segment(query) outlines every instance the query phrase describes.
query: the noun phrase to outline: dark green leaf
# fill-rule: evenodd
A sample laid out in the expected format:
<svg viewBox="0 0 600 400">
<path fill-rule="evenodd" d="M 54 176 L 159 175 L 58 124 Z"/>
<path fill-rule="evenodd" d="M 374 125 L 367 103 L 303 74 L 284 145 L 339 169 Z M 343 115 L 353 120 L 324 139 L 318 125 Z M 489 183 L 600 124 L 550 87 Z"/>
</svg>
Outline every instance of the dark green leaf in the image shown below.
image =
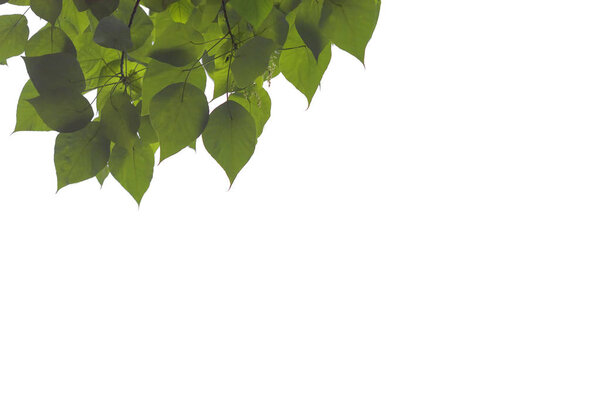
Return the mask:
<svg viewBox="0 0 600 400">
<path fill-rule="evenodd" d="M 59 132 L 73 132 L 82 129 L 90 122 L 93 117 L 93 111 L 89 103 L 85 97 L 78 92 L 68 89 L 56 89 L 56 90 L 43 93 L 39 96 L 28 101 L 33 105 L 37 113 L 48 127 Z"/>
<path fill-rule="evenodd" d="M 135 12 L 130 31 L 132 46 L 128 51 L 132 51 L 141 47 L 148 39 L 150 37 L 153 30 L 153 22 L 142 8 L 138 7 Z M 135 4 L 135 0 L 122 0 L 120 3 L 118 8 L 114 15 L 126 25 L 128 25 Z"/>
<path fill-rule="evenodd" d="M 42 94 L 49 92 L 53 92 L 58 89 L 69 89 L 76 92 L 83 92 L 86 86 L 84 76 L 75 55 L 71 53 L 57 53 L 34 57 L 24 57 L 24 59 L 28 73 L 37 90 Z"/>
<path fill-rule="evenodd" d="M 318 60 L 321 53 L 328 44 L 328 39 L 324 36 L 319 27 L 319 23 L 321 16 L 322 3 L 315 0 L 309 0 L 302 3 L 296 10 L 295 25 L 297 31 L 303 41 L 312 52 L 316 60 Z"/>
<path fill-rule="evenodd" d="M 56 139 L 54 160 L 56 169 L 58 190 L 65 186 L 92 178 L 102 171 L 107 164 L 110 154 L 110 141 L 99 132 L 99 124 L 96 122 L 91 122 L 84 129 L 70 133 L 62 133 L 58 135 Z"/>
<path fill-rule="evenodd" d="M 100 130 L 104 136 L 123 147 L 131 147 L 138 139 L 137 133 L 140 125 L 140 118 L 139 111 L 131 103 L 131 98 L 126 93 L 119 91 L 115 91 L 108 99 L 101 110 L 100 117 Z"/>
<path fill-rule="evenodd" d="M 47 21 L 52 24 L 54 24 L 61 12 L 62 8 L 62 0 L 31 0 L 30 3 L 32 11 L 41 18 Z"/>
<path fill-rule="evenodd" d="M 119 4 L 119 0 L 86 0 L 87 5 L 88 5 L 90 10 L 95 17 L 99 20 L 112 14 L 117 8 Z"/>
<path fill-rule="evenodd" d="M 133 44 L 129 28 L 126 24 L 116 17 L 112 15 L 100 19 L 94 34 L 94 42 L 103 47 L 115 49 L 121 51 L 127 51 L 133 48 Z"/>
</svg>

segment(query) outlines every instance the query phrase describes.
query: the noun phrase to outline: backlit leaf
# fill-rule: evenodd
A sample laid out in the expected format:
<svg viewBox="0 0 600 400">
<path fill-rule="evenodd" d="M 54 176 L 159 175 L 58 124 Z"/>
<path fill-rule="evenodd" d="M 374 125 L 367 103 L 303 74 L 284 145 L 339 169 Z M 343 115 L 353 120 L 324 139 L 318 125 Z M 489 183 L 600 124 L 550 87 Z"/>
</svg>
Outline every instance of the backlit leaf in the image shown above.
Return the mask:
<svg viewBox="0 0 600 400">
<path fill-rule="evenodd" d="M 232 185 L 241 170 L 247 163 L 254 152 L 257 141 L 256 129 L 254 120 L 251 114 L 241 105 L 234 101 L 227 101 L 213 111 L 210 115 L 208 124 L 202 136 L 205 147 L 209 153 L 219 164 L 225 171 Z"/>
<path fill-rule="evenodd" d="M 0 63 L 5 63 L 8 58 L 19 55 L 24 52 L 29 33 L 29 30 L 26 18 L 21 15 L 2 15 L 0 18 Z"/>
<path fill-rule="evenodd" d="M 183 149 L 199 137 L 207 124 L 209 111 L 207 100 L 202 90 L 189 83 L 175 83 L 163 89 L 152 100 L 150 106 L 150 119 L 153 127 L 158 135 L 160 146 L 160 160 L 162 161 Z"/>
<path fill-rule="evenodd" d="M 252 1 L 244 0 L 229 0 L 229 2 L 238 13 L 254 26 L 259 26 L 269 14 L 273 7 L 273 0 L 256 0 Z"/>
<path fill-rule="evenodd" d="M 133 146 L 125 147 L 117 145 L 112 149 L 109 161 L 109 167 L 111 175 L 128 191 L 139 205 L 143 197 L 149 186 L 153 176 L 154 164 L 154 152 L 150 146 L 138 139 Z"/>
<path fill-rule="evenodd" d="M 377 23 L 381 4 L 381 0 L 324 0 L 322 18 L 320 23 L 323 31 L 328 38 L 337 46 L 353 55 L 364 63 L 365 48 L 370 40 Z"/>
</svg>

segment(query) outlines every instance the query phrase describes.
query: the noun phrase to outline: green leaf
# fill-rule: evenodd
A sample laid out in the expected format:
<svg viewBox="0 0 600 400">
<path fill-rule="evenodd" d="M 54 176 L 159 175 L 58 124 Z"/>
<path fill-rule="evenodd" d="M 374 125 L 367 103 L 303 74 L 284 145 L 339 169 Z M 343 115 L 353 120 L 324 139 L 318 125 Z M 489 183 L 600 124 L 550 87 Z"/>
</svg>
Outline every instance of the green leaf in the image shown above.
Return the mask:
<svg viewBox="0 0 600 400">
<path fill-rule="evenodd" d="M 277 44 L 281 46 L 285 43 L 289 30 L 289 25 L 285 18 L 285 14 L 274 7 L 272 11 L 262 24 L 256 31 L 256 35 L 273 40 Z"/>
<path fill-rule="evenodd" d="M 154 152 L 150 146 L 138 139 L 132 147 L 125 147 L 117 145 L 112 149 L 109 161 L 109 166 L 110 172 L 121 185 L 128 191 L 139 205 L 143 197 L 149 186 L 153 176 L 154 164 Z"/>
<path fill-rule="evenodd" d="M 102 187 L 107 177 L 109 176 L 110 172 L 108 165 L 105 165 L 101 171 L 95 176 Z"/>
<path fill-rule="evenodd" d="M 198 7 L 193 11 L 189 18 L 187 23 L 191 25 L 194 29 L 202 33 L 206 31 L 213 23 L 218 13 L 222 6 L 221 0 L 201 0 Z"/>
<path fill-rule="evenodd" d="M 279 64 L 281 71 L 287 80 L 291 83 L 301 92 L 305 95 L 310 106 L 312 99 L 329 64 L 331 57 L 331 47 L 327 46 L 322 52 L 317 63 L 313 54 L 307 47 L 303 46 L 303 42 L 295 28 L 292 26 L 284 49 L 281 54 Z"/>
<path fill-rule="evenodd" d="M 304 1 L 296 10 L 295 25 L 297 32 L 307 46 L 312 52 L 317 61 L 324 48 L 328 45 L 329 41 L 322 33 L 319 27 L 319 22 L 321 18 L 322 3 L 315 0 Z"/>
<path fill-rule="evenodd" d="M 77 52 L 73 43 L 67 35 L 59 28 L 53 26 L 49 26 L 42 29 L 30 38 L 25 47 L 25 53 L 27 57 L 34 57 L 58 53 L 70 53 L 76 56 Z"/>
<path fill-rule="evenodd" d="M 39 95 L 32 82 L 29 80 L 24 86 L 18 101 L 17 108 L 16 126 L 15 127 L 14 132 L 25 131 L 51 131 L 52 129 L 47 126 L 42 120 L 33 106 L 28 100 L 38 97 Z"/>
<path fill-rule="evenodd" d="M 270 13 L 273 7 L 273 0 L 255 0 L 251 1 L 245 0 L 229 0 L 229 2 L 238 13 L 255 27 L 258 27 Z"/>
<path fill-rule="evenodd" d="M 70 133 L 61 133 L 56 138 L 54 159 L 57 177 L 57 182 L 58 190 L 68 185 L 86 180 L 95 176 L 99 173 L 106 167 L 110 154 L 110 141 L 100 133 L 98 122 L 91 122 L 84 129 Z"/>
<path fill-rule="evenodd" d="M 180 0 L 168 6 L 168 12 L 172 20 L 179 23 L 187 23 L 191 15 L 195 8 L 195 7 L 190 0 Z"/>
<path fill-rule="evenodd" d="M 150 115 L 145 115 L 141 117 L 141 121 L 139 131 L 139 135 L 142 141 L 148 144 L 158 143 L 159 141 L 158 135 L 152 125 L 150 119 Z"/>
<path fill-rule="evenodd" d="M 79 12 L 75 4 L 67 0 L 64 0 L 62 11 L 59 16 L 56 24 L 74 41 L 78 35 L 82 34 L 90 25 L 90 18 L 86 12 Z"/>
<path fill-rule="evenodd" d="M 100 117 L 100 132 L 105 136 L 122 147 L 131 147 L 138 139 L 137 132 L 140 125 L 140 118 L 139 111 L 131 103 L 131 98 L 126 93 L 119 91 L 115 91 L 108 99 L 101 110 Z"/>
<path fill-rule="evenodd" d="M 143 46 L 150 37 L 153 30 L 153 22 L 142 8 L 138 7 L 135 12 L 130 31 L 132 46 L 128 51 L 130 52 Z M 119 6 L 114 15 L 126 25 L 128 25 L 135 5 L 135 0 L 121 0 Z"/>
<path fill-rule="evenodd" d="M 202 53 L 203 47 L 195 45 L 195 32 L 191 26 L 170 21 L 161 31 L 155 42 L 149 55 L 156 60 L 179 67 L 185 66 L 198 59 Z"/>
<path fill-rule="evenodd" d="M 26 44 L 29 34 L 29 30 L 26 18 L 22 15 L 2 15 L 0 18 L 0 62 L 5 63 L 8 58 L 19 55 L 24 52 Z"/>
<path fill-rule="evenodd" d="M 199 137 L 208 122 L 209 112 L 207 100 L 202 90 L 188 83 L 176 83 L 166 87 L 153 98 L 150 105 L 150 119 L 153 127 L 157 132 L 160 143 L 160 162 L 177 153 Z"/>
<path fill-rule="evenodd" d="M 32 104 L 37 113 L 48 127 L 59 132 L 73 132 L 82 129 L 90 122 L 93 117 L 93 111 L 89 103 L 85 97 L 78 92 L 68 89 L 58 89 L 43 93 L 39 96 L 28 101 Z"/>
<path fill-rule="evenodd" d="M 251 114 L 242 106 L 234 101 L 227 101 L 212 112 L 210 116 L 208 124 L 202 136 L 205 147 L 209 153 L 219 164 L 224 169 L 232 185 L 241 170 L 247 163 L 254 152 L 257 141 L 256 129 L 254 120 Z"/>
<path fill-rule="evenodd" d="M 271 100 L 266 90 L 260 86 L 256 86 L 256 87 L 240 93 L 240 92 L 233 94 L 228 98 L 238 103 L 244 107 L 252 116 L 256 124 L 257 136 L 258 137 L 262 134 L 264 127 L 270 117 L 271 111 Z"/>
<path fill-rule="evenodd" d="M 89 9 L 89 5 L 87 4 L 86 0 L 73 0 L 73 2 L 79 12 L 81 12 L 85 11 Z"/>
<path fill-rule="evenodd" d="M 205 70 L 201 67 L 197 66 L 193 69 L 191 67 L 177 67 L 155 60 L 151 60 L 148 66 L 144 77 L 142 89 L 143 97 L 146 101 L 142 103 L 142 115 L 147 115 L 150 111 L 150 104 L 154 96 L 163 89 L 174 83 L 181 83 L 186 81 L 191 84 L 202 90 L 206 89 L 206 83 L 207 79 Z"/>
<path fill-rule="evenodd" d="M 53 92 L 58 89 L 69 89 L 76 92 L 83 92 L 86 86 L 84 76 L 79 64 L 75 55 L 71 53 L 57 53 L 34 57 L 23 57 L 28 73 L 37 90 L 42 94 L 49 92 Z"/>
<path fill-rule="evenodd" d="M 47 21 L 51 24 L 55 23 L 62 10 L 62 0 L 31 0 L 30 5 L 33 12 L 41 18 Z"/>
<path fill-rule="evenodd" d="M 163 11 L 171 4 L 179 0 L 142 0 L 142 4 L 147 7 L 152 11 L 157 12 Z"/>
<path fill-rule="evenodd" d="M 90 10 L 95 17 L 99 20 L 112 14 L 117 8 L 119 4 L 119 0 L 86 0 L 87 5 L 88 5 Z"/>
<path fill-rule="evenodd" d="M 236 83 L 241 87 L 246 87 L 253 83 L 255 79 L 262 75 L 267 69 L 271 55 L 276 46 L 272 40 L 257 36 L 242 45 L 236 53 L 233 61 L 231 67 Z"/>
<path fill-rule="evenodd" d="M 299 6 L 301 2 L 301 0 L 276 0 L 275 2 L 277 7 L 286 14 L 289 13 Z"/>
<path fill-rule="evenodd" d="M 325 35 L 337 46 L 353 55 L 357 58 L 364 64 L 365 49 L 372 36 L 374 30 L 378 20 L 381 4 L 381 0 L 325 0 L 320 24 Z"/>
<path fill-rule="evenodd" d="M 94 42 L 103 47 L 115 49 L 121 51 L 127 51 L 133 48 L 133 44 L 129 28 L 126 24 L 116 17 L 112 15 L 100 19 L 94 34 Z"/>
</svg>

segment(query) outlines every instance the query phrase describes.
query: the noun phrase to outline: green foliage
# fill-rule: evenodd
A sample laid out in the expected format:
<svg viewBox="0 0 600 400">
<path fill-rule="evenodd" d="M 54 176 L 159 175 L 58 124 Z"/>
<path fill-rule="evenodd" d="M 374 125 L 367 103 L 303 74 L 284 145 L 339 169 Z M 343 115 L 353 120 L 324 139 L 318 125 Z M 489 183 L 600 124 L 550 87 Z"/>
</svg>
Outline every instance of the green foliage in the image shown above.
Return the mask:
<svg viewBox="0 0 600 400">
<path fill-rule="evenodd" d="M 199 136 L 208 152 L 224 170 L 232 184 L 251 157 L 271 113 L 271 100 L 266 89 L 271 79 L 281 74 L 311 101 L 330 62 L 334 44 L 364 62 L 365 49 L 377 24 L 381 0 L 9 0 L 0 0 L 0 4 L 27 6 L 22 15 L 0 15 L 0 65 L 21 53 L 30 79 L 25 85 L 18 100 L 16 131 L 56 131 L 55 160 L 58 188 L 96 177 L 101 185 L 110 174 L 140 203 L 150 184 L 155 166 L 155 152 L 160 149 L 160 162 L 188 147 L 195 148 Z M 48 24 L 30 37 L 26 13 L 30 10 Z M 212 99 L 206 96 L 207 74 L 213 82 Z M 209 102 L 215 105 L 210 113 Z"/>
</svg>

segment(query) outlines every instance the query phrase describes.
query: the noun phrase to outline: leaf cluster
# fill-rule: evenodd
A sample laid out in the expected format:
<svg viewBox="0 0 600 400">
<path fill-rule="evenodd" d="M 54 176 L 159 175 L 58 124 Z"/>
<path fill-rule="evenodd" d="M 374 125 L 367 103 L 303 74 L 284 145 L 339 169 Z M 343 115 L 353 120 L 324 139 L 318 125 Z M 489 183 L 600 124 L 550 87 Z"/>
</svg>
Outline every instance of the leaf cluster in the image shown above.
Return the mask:
<svg viewBox="0 0 600 400">
<path fill-rule="evenodd" d="M 30 79 L 25 85 L 18 101 L 16 131 L 57 131 L 54 158 L 59 188 L 95 177 L 102 183 L 111 174 L 139 203 L 151 182 L 155 165 L 155 152 L 160 151 L 160 162 L 188 147 L 194 147 L 201 136 L 205 148 L 225 171 L 231 184 L 251 157 L 271 111 L 271 101 L 265 86 L 280 73 L 311 101 L 330 62 L 332 44 L 350 53 L 362 62 L 379 15 L 381 0 L 0 0 L 0 4 L 8 3 L 27 7 L 23 14 L 0 15 L 0 64 L 6 64 L 9 58 L 22 55 Z M 27 16 L 29 10 L 48 23 L 30 37 Z M 214 82 L 211 101 L 222 99 L 222 104 L 210 111 L 206 90 L 208 77 Z"/>
</svg>

